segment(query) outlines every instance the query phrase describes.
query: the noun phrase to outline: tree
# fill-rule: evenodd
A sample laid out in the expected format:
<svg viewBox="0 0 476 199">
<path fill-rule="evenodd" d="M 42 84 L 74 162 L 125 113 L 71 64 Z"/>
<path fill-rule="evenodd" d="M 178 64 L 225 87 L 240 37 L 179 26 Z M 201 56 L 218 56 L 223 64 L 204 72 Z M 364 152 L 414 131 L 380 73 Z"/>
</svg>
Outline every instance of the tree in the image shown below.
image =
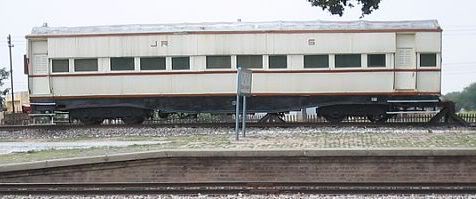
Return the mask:
<svg viewBox="0 0 476 199">
<path fill-rule="evenodd" d="M 0 88 L 3 88 L 4 84 L 4 80 L 8 79 L 10 73 L 4 68 L 0 68 Z M 0 90 L 0 106 L 1 110 L 3 110 L 4 104 L 4 96 L 7 94 L 10 89 L 11 88 L 7 88 L 3 90 Z"/>
<path fill-rule="evenodd" d="M 443 100 L 446 101 L 451 101 L 455 102 L 455 107 L 457 111 L 461 110 L 462 107 L 460 101 L 460 96 L 461 92 L 455 91 L 457 92 L 453 92 L 447 93 L 447 94 L 443 96 Z"/>
<path fill-rule="evenodd" d="M 452 92 L 445 95 L 444 98 L 446 100 L 450 100 L 455 102 L 456 104 L 456 109 L 458 110 L 462 109 L 470 111 L 476 111 L 476 83 L 472 83 L 472 84 L 465 88 L 460 92 Z"/>
<path fill-rule="evenodd" d="M 344 11 L 346 7 L 347 7 L 351 8 L 356 6 L 354 5 L 362 5 L 361 12 L 362 10 L 362 14 L 361 19 L 365 15 L 371 14 L 373 11 L 378 9 L 379 8 L 379 4 L 381 0 L 307 0 L 314 6 L 320 7 L 324 10 L 328 10 L 331 14 L 336 15 L 342 16 Z"/>
</svg>

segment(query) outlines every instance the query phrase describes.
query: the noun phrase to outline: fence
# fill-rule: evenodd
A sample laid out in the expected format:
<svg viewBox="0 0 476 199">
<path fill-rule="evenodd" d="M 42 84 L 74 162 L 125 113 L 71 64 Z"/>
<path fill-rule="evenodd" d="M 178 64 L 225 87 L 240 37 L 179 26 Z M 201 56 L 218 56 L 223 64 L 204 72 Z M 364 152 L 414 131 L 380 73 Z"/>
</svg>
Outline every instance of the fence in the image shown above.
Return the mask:
<svg viewBox="0 0 476 199">
<path fill-rule="evenodd" d="M 151 124 L 172 124 L 195 123 L 232 123 L 236 121 L 234 115 L 226 115 L 200 114 L 195 117 L 189 118 L 182 118 L 176 117 L 166 118 L 162 118 L 151 120 L 146 121 L 146 123 Z M 400 114 L 390 118 L 385 122 L 390 123 L 425 123 L 430 121 L 436 114 Z M 304 117 L 300 115 L 287 114 L 281 117 L 285 122 L 296 123 L 322 123 L 327 121 L 324 118 L 314 114 Z M 347 117 L 341 122 L 348 123 L 369 123 L 371 122 L 367 117 L 363 116 L 356 117 L 352 115 L 351 117 Z M 469 123 L 476 123 L 476 113 L 461 113 L 457 115 Z M 247 115 L 247 121 L 253 123 L 258 122 L 266 114 L 256 114 L 252 115 Z M 121 123 L 123 122 L 119 120 L 115 120 L 110 124 Z"/>
<path fill-rule="evenodd" d="M 146 124 L 174 124 L 197 123 L 235 123 L 235 118 L 233 114 L 193 114 L 191 115 L 172 115 L 167 118 L 157 118 L 145 121 Z M 422 123 L 429 122 L 436 114 L 400 114 L 390 118 L 385 122 L 390 123 Z M 304 117 L 302 115 L 290 114 L 286 114 L 281 117 L 285 122 L 294 123 L 323 123 L 327 120 L 315 114 L 311 114 Z M 352 117 L 347 117 L 341 122 L 346 123 L 370 123 L 371 121 L 367 117 L 363 116 L 359 117 L 351 116 Z M 476 124 L 476 113 L 459 113 L 458 116 L 469 123 Z M 251 114 L 246 116 L 248 122 L 255 123 L 265 116 L 265 114 Z M 106 119 L 103 124 L 123 124 L 123 122 L 119 119 Z M 55 118 L 55 123 L 69 123 L 70 121 L 62 115 L 62 118 Z M 29 122 L 27 118 L 26 123 L 10 124 L 11 125 L 24 125 Z M 77 124 L 81 122 L 75 120 L 71 123 Z M 50 122 L 50 120 L 45 120 L 45 124 Z"/>
<path fill-rule="evenodd" d="M 476 113 L 459 113 L 458 116 L 461 117 L 461 118 L 469 123 L 471 123 L 475 124 L 476 122 Z"/>
</svg>

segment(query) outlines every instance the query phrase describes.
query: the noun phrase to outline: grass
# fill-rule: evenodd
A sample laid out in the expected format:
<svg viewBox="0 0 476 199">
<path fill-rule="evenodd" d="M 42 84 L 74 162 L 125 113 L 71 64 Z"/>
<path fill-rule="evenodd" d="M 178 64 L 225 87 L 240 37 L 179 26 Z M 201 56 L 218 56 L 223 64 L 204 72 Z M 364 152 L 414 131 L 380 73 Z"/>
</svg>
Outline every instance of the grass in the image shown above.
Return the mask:
<svg viewBox="0 0 476 199">
<path fill-rule="evenodd" d="M 72 139 L 67 141 L 96 140 L 142 141 L 165 141 L 161 144 L 145 145 L 133 145 L 126 147 L 100 147 L 84 149 L 53 150 L 37 151 L 0 155 L 0 164 L 26 162 L 65 158 L 94 156 L 138 152 L 152 151 L 168 149 L 219 149 L 297 149 L 301 148 L 305 149 L 316 148 L 401 148 L 405 147 L 428 148 L 476 148 L 476 132 L 473 131 L 465 132 L 456 131 L 448 133 L 423 133 L 425 132 L 403 134 L 370 132 L 364 133 L 357 132 L 341 133 L 321 133 L 295 134 L 291 136 L 267 135 L 258 135 L 250 133 L 247 138 L 241 138 L 240 141 L 235 141 L 234 136 L 230 134 L 216 135 L 196 135 L 180 136 L 158 137 L 142 137 L 136 136 L 124 137 Z"/>
<path fill-rule="evenodd" d="M 25 152 L 0 155 L 0 164 L 40 161 L 45 160 L 78 157 L 82 157 L 106 155 L 125 153 L 140 152 L 161 150 L 168 149 L 200 149 L 205 145 L 210 148 L 220 148 L 220 145 L 231 143 L 226 136 L 185 136 L 183 137 L 160 138 L 144 137 L 139 138 L 135 137 L 131 137 L 131 139 L 125 138 L 121 138 L 122 141 L 141 141 L 145 140 L 150 141 L 159 139 L 169 141 L 163 144 L 143 145 L 136 144 L 125 147 L 98 147 L 83 149 L 45 150 L 37 151 L 33 150 Z"/>
<path fill-rule="evenodd" d="M 165 139 L 164 137 L 142 136 L 138 136 L 116 137 L 102 137 L 98 138 L 87 136 L 82 135 L 80 136 L 75 137 L 57 138 L 36 138 L 32 139 L 14 138 L 10 138 L 0 137 L 0 143 L 3 142 L 20 142 L 25 141 L 46 142 L 67 142 L 86 141 L 92 141 L 90 140 L 99 141 L 160 141 Z"/>
</svg>

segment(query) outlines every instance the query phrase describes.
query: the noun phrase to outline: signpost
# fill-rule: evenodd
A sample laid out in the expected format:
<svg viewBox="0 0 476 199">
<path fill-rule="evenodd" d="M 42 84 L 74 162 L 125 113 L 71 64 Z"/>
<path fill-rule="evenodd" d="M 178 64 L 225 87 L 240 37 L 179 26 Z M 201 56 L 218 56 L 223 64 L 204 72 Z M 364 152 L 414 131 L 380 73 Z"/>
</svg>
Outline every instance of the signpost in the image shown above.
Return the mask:
<svg viewBox="0 0 476 199">
<path fill-rule="evenodd" d="M 250 95 L 251 95 L 252 75 L 252 71 L 247 69 L 243 69 L 240 67 L 238 67 L 237 72 L 237 89 L 236 104 L 235 125 L 236 140 L 239 140 L 239 130 L 240 108 L 240 97 L 243 97 L 243 103 L 242 122 L 242 130 L 244 138 L 246 135 L 246 97 Z"/>
</svg>

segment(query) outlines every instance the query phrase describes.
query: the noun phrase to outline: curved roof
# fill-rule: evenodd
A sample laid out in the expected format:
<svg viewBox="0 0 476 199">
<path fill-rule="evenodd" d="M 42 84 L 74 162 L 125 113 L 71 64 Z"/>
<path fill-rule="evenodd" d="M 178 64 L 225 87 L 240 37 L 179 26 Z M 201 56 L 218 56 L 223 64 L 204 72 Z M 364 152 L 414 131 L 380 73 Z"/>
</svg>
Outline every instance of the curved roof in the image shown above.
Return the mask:
<svg viewBox="0 0 476 199">
<path fill-rule="evenodd" d="M 91 35 L 114 34 L 167 33 L 185 33 L 192 32 L 196 33 L 217 32 L 248 32 L 299 31 L 390 31 L 404 30 L 406 31 L 417 30 L 425 30 L 442 31 L 437 20 L 401 21 L 324 21 L 318 20 L 316 21 L 285 21 L 263 22 L 229 22 L 207 23 L 189 23 L 167 24 L 147 24 L 96 26 L 72 27 L 34 27 L 30 36 L 43 36 Z"/>
</svg>

